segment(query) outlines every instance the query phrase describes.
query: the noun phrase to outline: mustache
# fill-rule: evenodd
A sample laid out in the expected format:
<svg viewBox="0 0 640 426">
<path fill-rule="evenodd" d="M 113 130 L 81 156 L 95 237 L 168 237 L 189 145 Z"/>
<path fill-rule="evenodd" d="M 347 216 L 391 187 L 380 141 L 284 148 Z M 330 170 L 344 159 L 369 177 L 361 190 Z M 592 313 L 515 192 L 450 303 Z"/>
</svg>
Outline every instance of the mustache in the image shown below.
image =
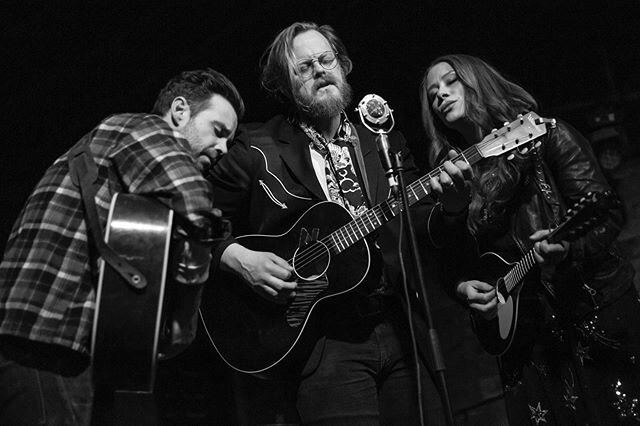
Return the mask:
<svg viewBox="0 0 640 426">
<path fill-rule="evenodd" d="M 334 78 L 330 77 L 324 77 L 314 82 L 313 86 L 312 86 L 314 90 L 318 90 L 322 87 L 326 86 L 330 84 L 338 86 L 337 85 L 337 83 Z"/>
</svg>

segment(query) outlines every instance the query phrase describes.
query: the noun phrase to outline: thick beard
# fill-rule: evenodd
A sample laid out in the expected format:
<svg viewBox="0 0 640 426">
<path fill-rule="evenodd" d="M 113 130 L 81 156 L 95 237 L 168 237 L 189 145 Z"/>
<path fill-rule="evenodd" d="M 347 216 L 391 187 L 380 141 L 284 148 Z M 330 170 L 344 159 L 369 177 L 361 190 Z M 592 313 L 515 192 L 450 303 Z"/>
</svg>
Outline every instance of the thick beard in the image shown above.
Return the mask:
<svg viewBox="0 0 640 426">
<path fill-rule="evenodd" d="M 352 100 L 353 95 L 351 86 L 345 81 L 336 85 L 338 89 L 339 94 L 326 99 L 318 100 L 314 98 L 309 99 L 309 97 L 296 93 L 295 98 L 297 108 L 301 114 L 310 118 L 313 120 L 330 118 L 340 114 L 344 110 L 348 107 Z"/>
</svg>

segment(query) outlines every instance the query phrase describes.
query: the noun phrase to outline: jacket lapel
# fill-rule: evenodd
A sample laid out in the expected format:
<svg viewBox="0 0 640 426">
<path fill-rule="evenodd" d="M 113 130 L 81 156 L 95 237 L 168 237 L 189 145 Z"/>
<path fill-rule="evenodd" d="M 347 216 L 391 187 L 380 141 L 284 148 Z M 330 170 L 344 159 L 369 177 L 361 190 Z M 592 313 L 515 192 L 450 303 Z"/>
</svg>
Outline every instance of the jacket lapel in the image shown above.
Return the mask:
<svg viewBox="0 0 640 426">
<path fill-rule="evenodd" d="M 325 194 L 316 176 L 311 159 L 307 137 L 301 129 L 293 126 L 285 121 L 281 127 L 280 140 L 283 143 L 280 155 L 283 162 L 297 179 L 300 182 L 306 187 L 313 196 L 320 200 L 326 199 Z"/>
</svg>

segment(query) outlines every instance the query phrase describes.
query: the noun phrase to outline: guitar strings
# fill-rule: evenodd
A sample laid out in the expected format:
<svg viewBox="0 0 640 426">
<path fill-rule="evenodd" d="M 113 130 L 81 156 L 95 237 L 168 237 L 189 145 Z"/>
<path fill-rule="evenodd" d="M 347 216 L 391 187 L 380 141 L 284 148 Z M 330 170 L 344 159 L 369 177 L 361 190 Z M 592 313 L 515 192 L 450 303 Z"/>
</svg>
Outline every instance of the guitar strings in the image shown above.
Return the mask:
<svg viewBox="0 0 640 426">
<path fill-rule="evenodd" d="M 295 257 L 297 266 L 303 268 L 325 257 L 327 251 L 324 247 L 335 253 L 339 253 L 362 239 L 377 228 L 373 220 L 378 221 L 378 227 L 389 221 L 401 210 L 399 200 L 388 200 L 368 210 L 349 223 L 344 225 L 318 241 L 323 244 L 314 244 L 310 247 L 304 249 Z M 413 204 L 430 193 L 430 186 L 429 179 L 437 177 L 443 169 L 439 166 L 424 176 L 409 185 L 408 190 L 409 206 Z M 474 145 L 456 157 L 451 161 L 465 160 L 471 164 L 483 159 Z M 373 226 L 368 230 L 367 220 Z M 388 218 L 384 207 L 392 217 Z M 289 259 L 289 263 L 293 265 L 293 259 Z"/>
<path fill-rule="evenodd" d="M 394 207 L 401 206 L 395 201 L 390 204 L 390 199 L 372 208 L 350 222 L 346 224 L 319 240 L 320 244 L 314 244 L 310 247 L 303 249 L 296 257 L 296 266 L 305 267 L 316 262 L 326 256 L 328 250 L 338 254 L 362 239 L 376 228 L 372 218 L 378 221 L 379 225 L 383 225 L 379 214 L 386 222 L 390 220 L 386 215 L 383 207 L 387 207 L 388 212 L 392 214 L 392 219 L 399 211 Z M 514 129 L 523 125 L 523 119 L 519 119 L 500 130 L 493 133 L 494 139 L 488 136 L 478 143 L 470 147 L 455 157 L 451 161 L 465 161 L 471 165 L 482 159 L 481 150 L 493 144 L 505 133 L 513 132 L 512 125 Z M 409 207 L 429 193 L 429 179 L 437 177 L 443 169 L 439 166 L 408 186 Z M 530 131 L 522 144 L 531 142 L 534 138 Z M 365 218 L 373 225 L 371 231 L 366 227 Z M 506 153 L 512 149 L 506 149 L 503 142 L 503 149 Z M 520 142 L 515 139 L 516 147 Z M 293 257 L 288 263 L 293 264 Z M 360 230 L 360 237 L 356 234 Z"/>
</svg>

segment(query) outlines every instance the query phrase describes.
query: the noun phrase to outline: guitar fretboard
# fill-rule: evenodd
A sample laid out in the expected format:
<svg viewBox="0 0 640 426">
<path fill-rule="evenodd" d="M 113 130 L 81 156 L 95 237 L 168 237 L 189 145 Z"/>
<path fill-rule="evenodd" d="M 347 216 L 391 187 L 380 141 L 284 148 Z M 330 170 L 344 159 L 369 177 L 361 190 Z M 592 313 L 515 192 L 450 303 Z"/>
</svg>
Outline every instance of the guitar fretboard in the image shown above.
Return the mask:
<svg viewBox="0 0 640 426">
<path fill-rule="evenodd" d="M 318 241 L 321 245 L 314 245 L 301 251 L 297 255 L 298 263 L 302 264 L 315 261 L 319 257 L 326 255 L 325 247 L 331 254 L 339 254 L 367 236 L 402 212 L 403 208 L 401 200 L 391 198 L 371 208 L 353 220 Z M 522 147 L 546 133 L 546 124 L 555 125 L 555 121 L 541 118 L 531 111 L 526 116 L 522 116 L 498 130 L 493 131 L 477 144 L 471 146 L 450 161 L 465 161 L 471 166 L 486 157 L 502 155 L 516 148 Z M 431 178 L 437 178 L 443 170 L 441 165 L 407 186 L 407 197 L 409 206 L 413 205 L 431 192 L 430 183 Z"/>
<path fill-rule="evenodd" d="M 390 198 L 368 210 L 350 222 L 346 224 L 321 240 L 333 253 L 338 254 L 345 250 L 391 220 L 403 211 L 401 200 Z M 413 182 L 407 186 L 407 195 L 409 206 L 411 206 L 425 197 L 431 192 L 430 183 L 431 178 L 438 177 L 442 171 L 442 167 L 437 167 L 429 173 Z M 475 144 L 455 157 L 452 161 L 465 161 L 471 165 L 476 163 L 482 158 Z"/>
<path fill-rule="evenodd" d="M 535 264 L 534 252 L 531 250 L 504 276 L 505 285 L 508 293 L 510 293 L 521 281 L 527 274 Z"/>
</svg>

